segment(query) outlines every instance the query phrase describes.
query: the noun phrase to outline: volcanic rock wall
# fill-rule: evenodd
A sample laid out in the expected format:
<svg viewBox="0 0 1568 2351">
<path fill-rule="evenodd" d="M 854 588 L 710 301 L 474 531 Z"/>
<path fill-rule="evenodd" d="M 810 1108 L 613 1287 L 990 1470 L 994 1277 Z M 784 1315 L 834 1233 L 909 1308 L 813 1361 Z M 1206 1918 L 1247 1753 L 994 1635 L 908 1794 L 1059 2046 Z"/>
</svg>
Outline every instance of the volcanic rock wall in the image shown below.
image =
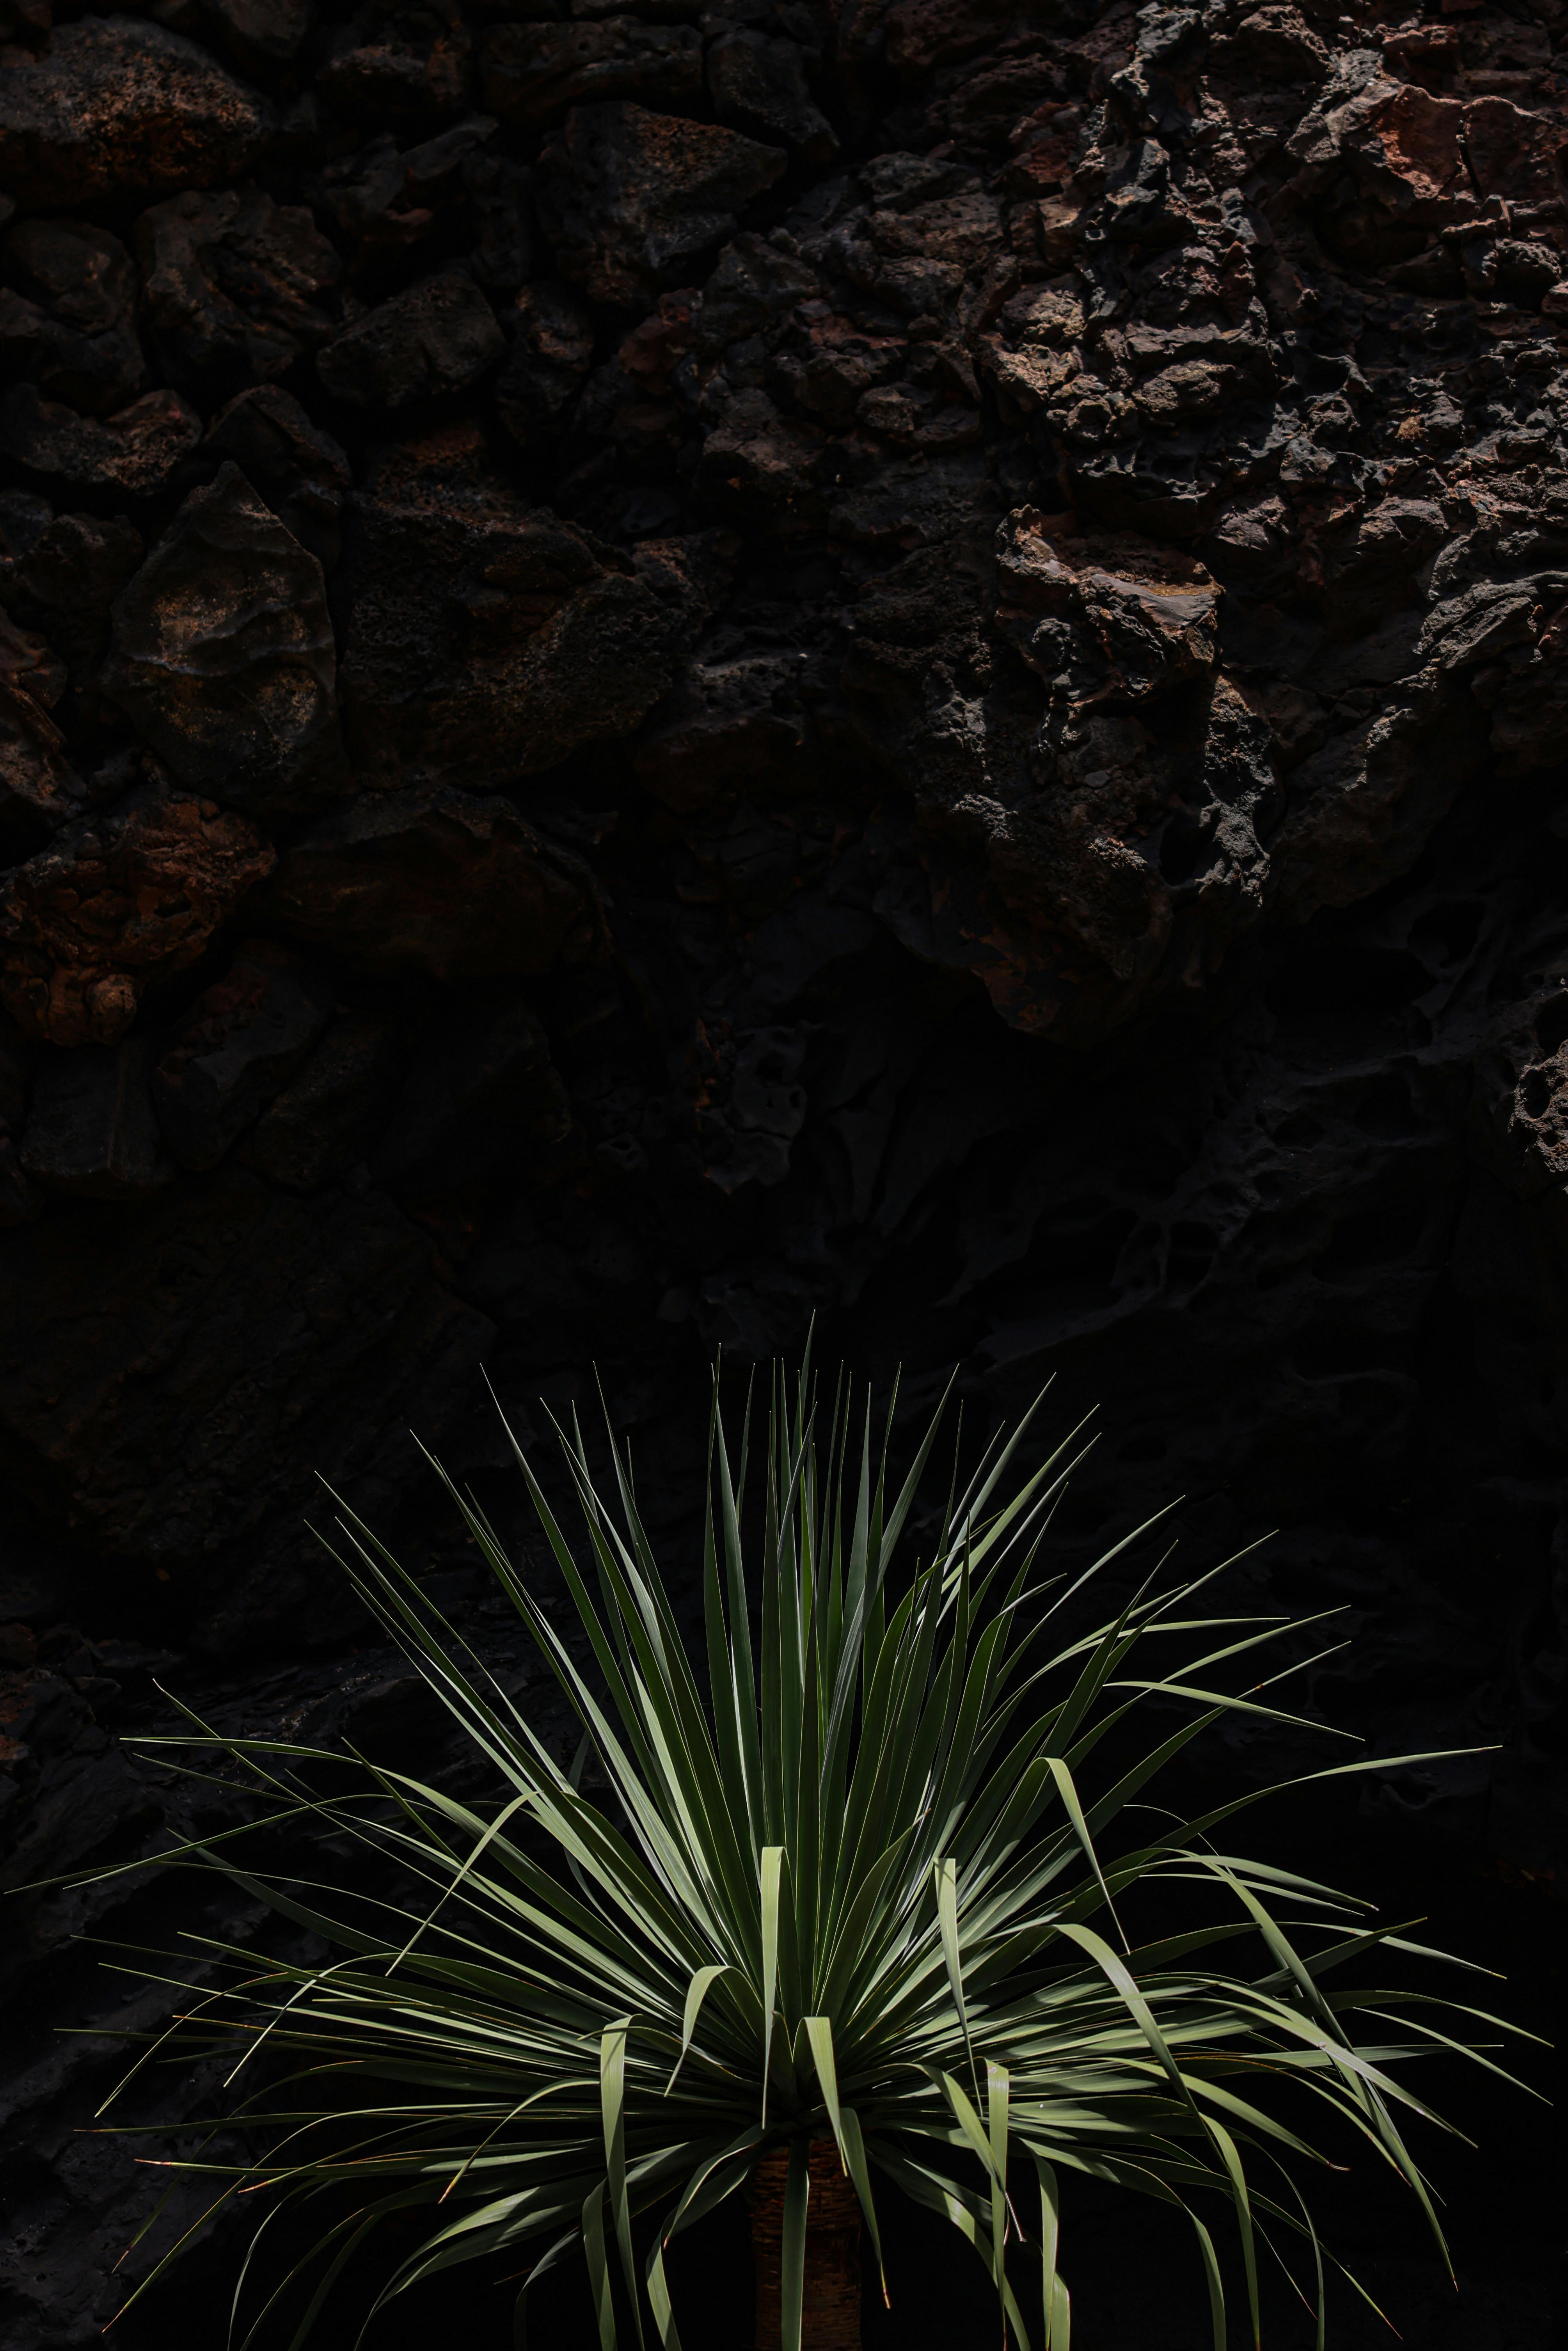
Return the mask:
<svg viewBox="0 0 1568 2351">
<path fill-rule="evenodd" d="M 1540 1875 L 1563 1843 L 1563 1508 L 1568 1466 L 1568 243 L 1560 2 L 1102 7 L 1081 0 L 159 0 L 141 16 L 0 0 L 0 1448 L 7 1491 L 3 1835 L 23 1876 L 158 1828 L 160 1799 L 108 1746 L 171 1651 L 238 1688 L 358 1635 L 300 1525 L 319 1471 L 388 1528 L 427 1491 L 407 1425 L 481 1479 L 501 1462 L 478 1367 L 517 1409 L 583 1393 L 592 1360 L 676 1536 L 691 1506 L 689 1416 L 716 1343 L 745 1359 L 817 1343 L 927 1393 L 951 1360 L 983 1416 L 1056 1375 L 1064 1416 L 1099 1400 L 1106 1433 L 1075 1526 L 1188 1495 L 1184 1523 L 1206 1545 L 1288 1528 L 1255 1572 L 1259 1602 L 1349 1606 L 1359 1646 L 1311 1698 L 1387 1751 L 1501 1740 L 1504 1756 L 1389 1777 L 1376 1801 Z M 17 2345 L 96 2340 L 120 2189 L 75 2179 L 65 2153 L 24 2174 L 37 2223 L 12 2300 Z M 415 1522 L 448 1598 L 473 1583 L 436 1515 Z M 48 2068 L 20 2097 L 25 2137 L 66 2093 Z M 79 1912 L 29 1930 L 45 1960 Z"/>
</svg>

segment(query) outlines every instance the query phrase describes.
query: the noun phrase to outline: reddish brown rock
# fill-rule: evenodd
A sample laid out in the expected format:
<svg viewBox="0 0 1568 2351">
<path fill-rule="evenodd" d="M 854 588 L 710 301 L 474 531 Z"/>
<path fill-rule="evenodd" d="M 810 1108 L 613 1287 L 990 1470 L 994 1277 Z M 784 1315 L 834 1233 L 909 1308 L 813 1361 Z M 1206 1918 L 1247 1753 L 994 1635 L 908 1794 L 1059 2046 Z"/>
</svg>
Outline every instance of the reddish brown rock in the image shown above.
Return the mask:
<svg viewBox="0 0 1568 2351">
<path fill-rule="evenodd" d="M 247 890 L 271 872 L 277 854 L 245 820 L 189 796 L 148 794 L 103 817 L 71 827 L 52 846 L 6 874 L 0 885 L 0 999 L 29 1037 L 59 1045 L 116 1041 L 131 1025 L 142 995 L 191 964 Z"/>
<path fill-rule="evenodd" d="M 371 970 L 417 970 L 443 980 L 543 972 L 563 953 L 586 954 L 597 937 L 595 913 L 580 883 L 507 799 L 428 787 L 364 794 L 299 842 L 284 859 L 264 901 L 268 916 L 296 937 L 329 946 L 356 966 Z"/>
<path fill-rule="evenodd" d="M 106 197 L 133 197 L 181 187 L 210 188 L 244 174 L 263 153 L 274 131 L 273 116 L 266 101 L 226 73 L 196 44 L 156 26 L 125 16 L 87 16 L 57 28 L 42 58 L 9 64 L 0 82 L 0 188 L 34 206 L 72 206 Z"/>
<path fill-rule="evenodd" d="M 649 112 L 639 105 L 612 103 L 577 108 L 544 152 L 539 212 L 562 273 L 583 285 L 596 299 L 624 306 L 652 298 L 661 288 L 687 282 L 702 254 L 733 234 L 739 209 L 775 183 L 787 166 L 784 152 L 724 128 Z"/>
</svg>

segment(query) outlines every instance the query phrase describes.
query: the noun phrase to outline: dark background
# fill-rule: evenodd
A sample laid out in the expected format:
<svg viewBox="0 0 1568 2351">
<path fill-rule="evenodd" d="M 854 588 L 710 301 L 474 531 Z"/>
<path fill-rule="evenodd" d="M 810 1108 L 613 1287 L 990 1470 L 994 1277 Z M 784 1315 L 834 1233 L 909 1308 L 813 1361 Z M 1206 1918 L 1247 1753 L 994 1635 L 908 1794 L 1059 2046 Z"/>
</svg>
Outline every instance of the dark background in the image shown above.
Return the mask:
<svg viewBox="0 0 1568 2351">
<path fill-rule="evenodd" d="M 372 1741 L 457 1771 L 305 1524 L 339 1488 L 521 1684 L 528 1675 L 409 1430 L 477 1489 L 526 1559 L 530 1540 L 484 1375 L 530 1445 L 574 1402 L 627 1437 L 672 1578 L 690 1591 L 709 1376 L 800 1351 L 901 1391 L 900 1445 L 955 1366 L 970 1442 L 1050 1387 L 1040 1429 L 1097 1431 L 1056 1529 L 1064 1565 L 1170 1502 L 1187 1565 L 1254 1545 L 1224 1588 L 1249 1610 L 1337 1610 L 1346 1646 L 1303 1675 L 1299 1703 L 1400 1764 L 1279 1815 L 1280 1848 L 1504 1970 L 1511 2013 L 1548 2031 L 1561 1968 L 1568 1359 L 1568 482 L 1563 11 L 1554 0 L 1471 5 L 828 0 L 167 0 L 124 15 L 0 1 L 0 1844 L 10 1885 L 151 1850 L 212 1813 L 119 1749 L 177 1693 L 220 1722 Z M 120 2261 L 158 2195 L 120 2139 L 85 2133 L 122 2059 L 110 2031 L 156 2025 L 172 1997 L 105 1972 L 86 1935 L 167 1947 L 183 1926 L 250 1938 L 261 1918 L 154 1877 L 12 1901 L 5 1939 L 5 2351 L 85 2346 L 164 2238 Z M 1463 2294 L 1448 2301 L 1407 2216 L 1353 2173 L 1328 2199 L 1409 2344 L 1541 2351 L 1560 2235 L 1552 2128 L 1520 2099 L 1456 2079 L 1448 2102 L 1482 2150 L 1441 2149 Z M 1195 2256 L 1086 2199 L 1069 2257 L 1082 2342 L 1188 2351 L 1203 2322 Z M 984 2292 L 921 2220 L 894 2231 L 904 2286 L 867 2344 L 980 2339 Z M 120 2339 L 217 2343 L 235 2241 L 221 2232 Z M 721 2224 L 689 2253 L 695 2346 L 744 2327 L 744 2248 Z M 1313 1767 L 1310 1737 L 1250 1731 L 1214 1746 L 1203 1769 L 1245 1787 Z M 506 2339 L 488 2280 L 406 2321 Z M 175 2075 L 152 2103 L 172 2127 L 204 2111 L 212 2085 Z M 586 2339 L 566 2278 L 539 2339 Z"/>
</svg>

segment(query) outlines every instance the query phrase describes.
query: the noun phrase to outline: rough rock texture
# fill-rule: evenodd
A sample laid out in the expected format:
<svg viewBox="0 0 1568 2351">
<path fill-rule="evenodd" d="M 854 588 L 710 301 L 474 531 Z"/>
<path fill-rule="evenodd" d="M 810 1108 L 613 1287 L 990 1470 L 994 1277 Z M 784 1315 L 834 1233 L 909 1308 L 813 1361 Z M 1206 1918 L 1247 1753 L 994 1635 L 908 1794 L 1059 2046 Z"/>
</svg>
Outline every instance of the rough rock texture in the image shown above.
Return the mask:
<svg viewBox="0 0 1568 2351">
<path fill-rule="evenodd" d="M 604 1391 L 673 1560 L 688 1557 L 706 1364 L 818 1345 L 927 1397 L 955 1360 L 973 1426 L 1056 1383 L 1052 1412 L 1102 1411 L 1066 1547 L 1185 1494 L 1180 1530 L 1204 1557 L 1284 1529 L 1239 1575 L 1239 1606 L 1345 1610 L 1355 1647 L 1313 1669 L 1302 1702 L 1390 1755 L 1489 1750 L 1371 1780 L 1363 1813 L 1402 1855 L 1542 1887 L 1568 1839 L 1568 19 L 1558 0 L 1132 5 L 1117 0 L 162 0 L 143 17 L 12 3 L 0 91 L 0 1431 L 9 1503 L 0 1588 L 0 1865 L 17 1881 L 161 1833 L 179 1810 L 112 1746 L 169 1675 L 253 1721 L 402 1724 L 406 1702 L 349 1667 L 363 1628 L 301 1527 L 321 1473 L 405 1543 L 444 1607 L 483 1610 L 407 1428 L 518 1523 L 480 1368 L 520 1419 Z M 115 2264 L 157 2199 L 114 2139 L 80 2137 L 115 2061 L 105 2039 L 54 2044 L 44 2025 L 120 2015 L 66 1938 L 100 1921 L 157 1941 L 177 1906 L 142 1894 L 36 1901 L 0 1960 L 21 2022 L 0 2178 L 20 2217 L 0 2293 L 3 2351 L 86 2351 L 116 2306 Z M 1540 2351 L 1541 2334 L 1501 2300 L 1466 2317 L 1465 2342 Z M 1262 1740 L 1227 1750 L 1233 1774 L 1312 1768 L 1318 1750 Z M 116 2330 L 131 2351 L 181 2331 L 167 2304 Z"/>
</svg>

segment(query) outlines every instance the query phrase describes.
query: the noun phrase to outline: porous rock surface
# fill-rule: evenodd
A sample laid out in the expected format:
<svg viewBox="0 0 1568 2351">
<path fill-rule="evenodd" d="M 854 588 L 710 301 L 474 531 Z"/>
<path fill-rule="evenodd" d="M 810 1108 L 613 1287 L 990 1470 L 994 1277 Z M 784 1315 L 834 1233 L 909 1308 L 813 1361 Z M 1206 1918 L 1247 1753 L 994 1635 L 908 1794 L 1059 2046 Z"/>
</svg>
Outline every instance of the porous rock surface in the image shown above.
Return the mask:
<svg viewBox="0 0 1568 2351">
<path fill-rule="evenodd" d="M 1563 1858 L 1568 1375 L 1568 12 L 1559 0 L 159 0 L 143 16 L 15 1 L 0 83 L 0 1843 L 13 1884 L 167 1838 L 182 1800 L 112 1743 L 159 1712 L 155 1681 L 214 1689 L 222 1719 L 333 1733 L 400 1713 L 392 1665 L 348 1669 L 364 1627 L 302 1526 L 320 1474 L 425 1563 L 446 1606 L 478 1607 L 477 1580 L 403 1431 L 412 1426 L 510 1522 L 517 1505 L 480 1372 L 528 1426 L 602 1381 L 673 1557 L 689 1541 L 706 1363 L 819 1346 L 930 1398 L 949 1362 L 981 1421 L 1054 1381 L 1060 1424 L 1098 1402 L 1104 1431 L 1064 1541 L 1186 1495 L 1178 1524 L 1203 1556 L 1285 1529 L 1245 1570 L 1248 1606 L 1345 1607 L 1355 1649 L 1315 1671 L 1303 1702 L 1386 1753 L 1500 1748 L 1370 1782 L 1367 1807 L 1399 1834 L 1541 1879 Z M 110 2273 L 156 2198 L 116 2142 L 78 2139 L 117 2060 L 107 2039 L 51 2042 L 50 2022 L 127 2018 L 66 1949 L 84 1926 L 173 1931 L 172 1895 L 30 1896 L 5 1962 L 19 2029 L 9 2091 L 5 2351 L 89 2345 L 159 2239 Z"/>
</svg>

